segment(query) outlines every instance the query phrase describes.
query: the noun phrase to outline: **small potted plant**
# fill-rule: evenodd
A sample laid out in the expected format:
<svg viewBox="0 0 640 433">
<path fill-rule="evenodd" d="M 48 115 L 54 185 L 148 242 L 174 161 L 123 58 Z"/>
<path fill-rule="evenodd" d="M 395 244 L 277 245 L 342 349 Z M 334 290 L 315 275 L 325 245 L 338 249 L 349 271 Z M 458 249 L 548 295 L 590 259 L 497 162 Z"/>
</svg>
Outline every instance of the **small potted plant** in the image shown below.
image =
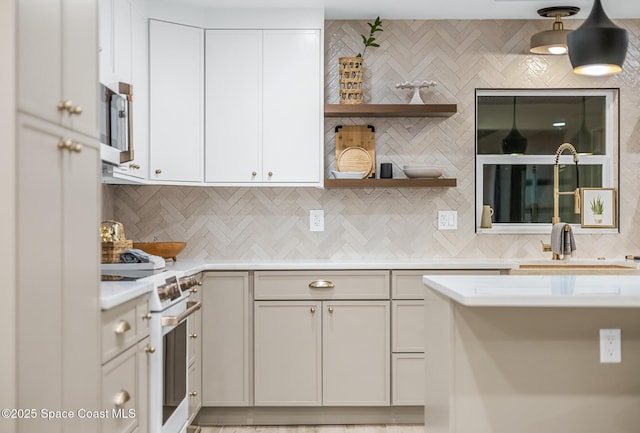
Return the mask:
<svg viewBox="0 0 640 433">
<path fill-rule="evenodd" d="M 380 17 L 377 17 L 374 23 L 367 23 L 370 29 L 369 35 L 361 35 L 364 47 L 361 53 L 359 53 L 354 57 L 339 57 L 340 85 L 340 104 L 359 104 L 363 103 L 362 87 L 363 79 L 363 69 L 364 55 L 368 47 L 379 47 L 379 44 L 375 42 L 375 33 L 383 31 Z"/>
<path fill-rule="evenodd" d="M 590 201 L 590 206 L 593 216 L 594 222 L 598 224 L 602 223 L 603 219 L 604 203 L 599 195 Z"/>
</svg>

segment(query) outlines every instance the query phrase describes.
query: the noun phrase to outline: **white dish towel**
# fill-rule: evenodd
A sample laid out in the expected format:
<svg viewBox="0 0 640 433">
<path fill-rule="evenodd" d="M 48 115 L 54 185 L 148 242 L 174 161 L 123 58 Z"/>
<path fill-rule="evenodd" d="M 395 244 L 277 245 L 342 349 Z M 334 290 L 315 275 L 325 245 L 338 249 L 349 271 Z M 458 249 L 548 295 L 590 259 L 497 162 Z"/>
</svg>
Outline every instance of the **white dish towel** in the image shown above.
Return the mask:
<svg viewBox="0 0 640 433">
<path fill-rule="evenodd" d="M 553 225 L 551 235 L 551 248 L 553 253 L 563 256 L 569 255 L 573 257 L 573 253 L 576 249 L 575 240 L 573 232 L 570 225 L 566 223 L 557 223 Z"/>
</svg>

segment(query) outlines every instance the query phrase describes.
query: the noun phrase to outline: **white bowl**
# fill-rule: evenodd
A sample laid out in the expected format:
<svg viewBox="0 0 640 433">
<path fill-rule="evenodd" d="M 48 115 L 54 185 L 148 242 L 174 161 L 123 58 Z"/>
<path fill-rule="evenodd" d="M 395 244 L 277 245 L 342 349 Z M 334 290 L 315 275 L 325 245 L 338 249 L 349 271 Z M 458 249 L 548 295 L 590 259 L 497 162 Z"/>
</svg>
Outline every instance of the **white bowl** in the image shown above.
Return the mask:
<svg viewBox="0 0 640 433">
<path fill-rule="evenodd" d="M 410 178 L 437 178 L 443 175 L 443 168 L 439 166 L 430 166 L 422 165 L 420 166 L 403 166 L 403 170 L 406 176 Z"/>
<path fill-rule="evenodd" d="M 335 170 L 331 170 L 331 172 L 336 179 L 363 179 L 367 172 L 366 171 L 352 172 L 340 172 Z"/>
</svg>

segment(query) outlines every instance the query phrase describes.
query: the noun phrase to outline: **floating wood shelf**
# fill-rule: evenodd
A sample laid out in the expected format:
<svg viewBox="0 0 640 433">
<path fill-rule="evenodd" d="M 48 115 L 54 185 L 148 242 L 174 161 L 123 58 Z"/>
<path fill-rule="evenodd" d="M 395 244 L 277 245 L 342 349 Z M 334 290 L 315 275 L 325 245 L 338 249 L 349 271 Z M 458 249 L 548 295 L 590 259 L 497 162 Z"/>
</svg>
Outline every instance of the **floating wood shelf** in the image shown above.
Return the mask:
<svg viewBox="0 0 640 433">
<path fill-rule="evenodd" d="M 457 112 L 457 104 L 325 104 L 325 117 L 449 117 Z"/>
<path fill-rule="evenodd" d="M 457 179 L 453 178 L 414 178 L 384 179 L 332 179 L 326 178 L 324 184 L 325 188 L 412 188 L 435 187 L 457 187 Z"/>
</svg>

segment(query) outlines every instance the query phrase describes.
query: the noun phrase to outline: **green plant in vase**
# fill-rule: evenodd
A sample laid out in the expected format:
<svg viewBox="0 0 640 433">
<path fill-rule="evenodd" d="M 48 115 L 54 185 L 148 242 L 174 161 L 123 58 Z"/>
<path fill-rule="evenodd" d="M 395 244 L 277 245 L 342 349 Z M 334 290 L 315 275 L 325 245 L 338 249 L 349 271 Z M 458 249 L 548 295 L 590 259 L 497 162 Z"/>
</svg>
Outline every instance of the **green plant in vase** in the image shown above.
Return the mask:
<svg viewBox="0 0 640 433">
<path fill-rule="evenodd" d="M 368 47 L 379 47 L 380 45 L 376 42 L 375 33 L 383 31 L 380 17 L 377 17 L 373 23 L 367 23 L 370 29 L 369 35 L 361 35 L 364 47 L 361 53 L 359 53 L 354 57 L 339 57 L 340 87 L 340 104 L 363 104 L 363 69 L 364 55 Z"/>
<path fill-rule="evenodd" d="M 590 201 L 590 206 L 593 216 L 594 222 L 599 224 L 603 221 L 604 203 L 599 195 Z"/>
</svg>

